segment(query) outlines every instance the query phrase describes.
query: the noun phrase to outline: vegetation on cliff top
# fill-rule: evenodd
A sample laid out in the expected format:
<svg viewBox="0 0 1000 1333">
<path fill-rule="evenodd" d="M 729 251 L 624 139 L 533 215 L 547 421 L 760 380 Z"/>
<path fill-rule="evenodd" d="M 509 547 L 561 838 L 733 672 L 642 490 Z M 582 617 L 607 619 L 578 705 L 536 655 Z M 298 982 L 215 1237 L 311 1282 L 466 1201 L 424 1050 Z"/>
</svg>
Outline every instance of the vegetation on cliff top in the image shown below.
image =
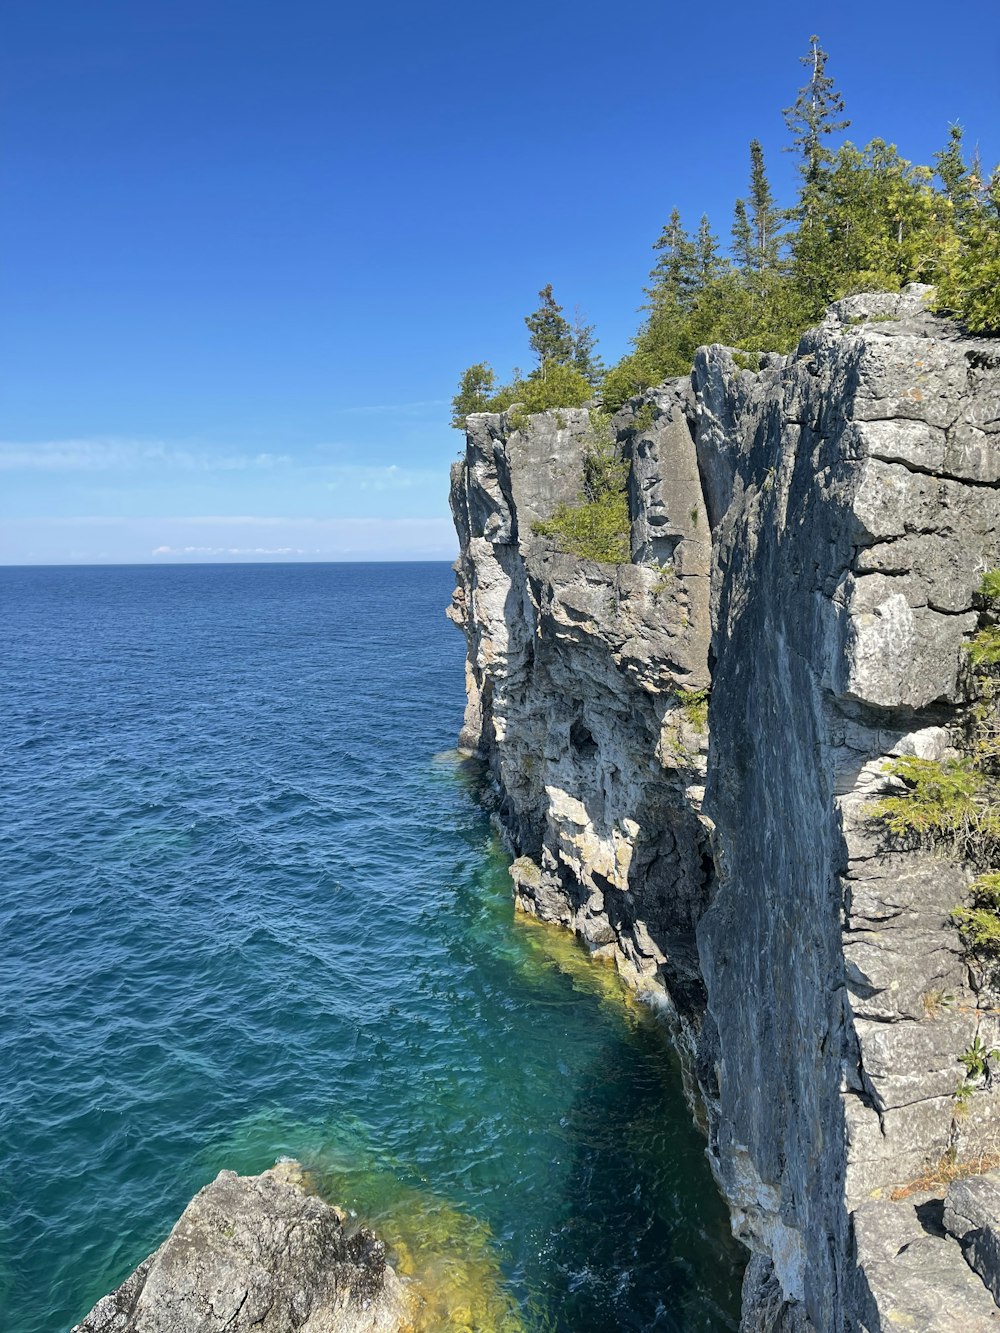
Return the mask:
<svg viewBox="0 0 1000 1333">
<path fill-rule="evenodd" d="M 687 374 L 698 346 L 718 341 L 751 352 L 792 350 L 803 331 L 818 320 L 828 302 L 859 291 L 896 290 L 912 280 L 936 285 L 938 308 L 959 318 L 973 333 L 1000 334 L 1000 166 L 988 178 L 976 156 L 966 161 L 962 128 L 953 124 L 933 167 L 909 163 L 892 144 L 876 138 L 862 148 L 845 141 L 834 153 L 829 140 L 849 127 L 842 98 L 827 70 L 828 56 L 814 35 L 803 59 L 808 77 L 784 115 L 801 182 L 792 207 L 780 208 L 771 190 L 761 142 L 751 140 L 748 192 L 735 203 L 727 256 L 705 215 L 691 234 L 674 208 L 653 248 L 657 256 L 646 292 L 645 317 L 629 353 L 606 373 L 601 370 L 592 326 L 567 323 L 548 286 L 541 291 L 542 306 L 526 319 L 538 364 L 525 381 L 516 370 L 508 384 L 498 387 L 490 365 L 480 362 L 465 372 L 454 402 L 453 425 L 461 428 L 472 411 L 498 411 L 531 397 L 531 410 L 582 405 L 597 391 L 606 410 L 613 411 L 631 396 L 669 376 Z M 557 368 L 577 378 L 555 377 Z"/>
</svg>

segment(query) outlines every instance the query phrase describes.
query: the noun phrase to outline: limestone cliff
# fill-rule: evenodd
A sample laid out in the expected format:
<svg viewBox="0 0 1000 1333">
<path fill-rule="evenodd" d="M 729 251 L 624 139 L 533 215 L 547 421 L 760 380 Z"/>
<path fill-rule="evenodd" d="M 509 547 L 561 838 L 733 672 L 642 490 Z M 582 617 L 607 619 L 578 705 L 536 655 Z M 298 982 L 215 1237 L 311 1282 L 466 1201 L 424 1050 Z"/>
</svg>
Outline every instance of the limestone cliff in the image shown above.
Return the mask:
<svg viewBox="0 0 1000 1333">
<path fill-rule="evenodd" d="M 887 1197 L 946 1155 L 994 1148 L 1000 1115 L 991 1092 L 976 1092 L 965 1116 L 956 1116 L 957 1057 L 976 1037 L 1000 1046 L 994 1002 L 969 966 L 949 914 L 969 882 L 966 867 L 935 852 L 891 849 L 867 814 L 890 755 L 944 756 L 957 741 L 969 700 L 962 641 L 977 627 L 976 594 L 984 569 L 1000 564 L 1000 349 L 925 313 L 922 291 L 841 301 L 790 357 L 765 356 L 749 371 L 722 347 L 701 349 L 691 377 L 650 391 L 615 417 L 618 446 L 628 464 L 633 563 L 613 567 L 558 553 L 533 525 L 579 495 L 590 422 L 586 411 L 550 412 L 516 424 L 501 415 L 471 417 L 465 460 L 453 468 L 452 502 L 461 545 L 452 615 L 468 637 L 468 706 L 462 743 L 487 757 L 514 852 L 515 893 L 522 907 L 569 925 L 668 1011 L 707 1110 L 710 1159 L 751 1257 L 745 1287 L 745 1329 L 994 1329 L 1000 1311 L 923 1195 Z M 698 701 L 712 685 L 707 730 Z"/>
</svg>

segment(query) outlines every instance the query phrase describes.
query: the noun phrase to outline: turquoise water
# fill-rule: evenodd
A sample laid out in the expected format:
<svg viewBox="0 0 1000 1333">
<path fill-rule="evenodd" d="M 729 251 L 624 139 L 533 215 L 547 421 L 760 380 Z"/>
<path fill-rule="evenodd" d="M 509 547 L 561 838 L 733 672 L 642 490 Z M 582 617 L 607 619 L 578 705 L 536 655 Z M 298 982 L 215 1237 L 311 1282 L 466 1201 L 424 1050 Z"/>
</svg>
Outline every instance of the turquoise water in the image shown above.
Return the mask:
<svg viewBox="0 0 1000 1333">
<path fill-rule="evenodd" d="M 285 1153 L 302 1159 L 321 1188 L 383 1227 L 405 1266 L 475 1289 L 472 1325 L 600 1333 L 615 1329 L 718 1330 L 735 1328 L 741 1264 L 658 1025 L 563 934 L 514 918 L 504 860 L 475 797 L 478 774 L 451 751 L 462 718 L 462 639 L 442 616 L 453 578 L 445 564 L 53 569 L 1 569 L 0 849 L 2 856 L 0 1011 L 0 1328 L 6 1333 L 62 1333 L 161 1240 L 194 1191 L 224 1167 L 257 1172 Z"/>
</svg>

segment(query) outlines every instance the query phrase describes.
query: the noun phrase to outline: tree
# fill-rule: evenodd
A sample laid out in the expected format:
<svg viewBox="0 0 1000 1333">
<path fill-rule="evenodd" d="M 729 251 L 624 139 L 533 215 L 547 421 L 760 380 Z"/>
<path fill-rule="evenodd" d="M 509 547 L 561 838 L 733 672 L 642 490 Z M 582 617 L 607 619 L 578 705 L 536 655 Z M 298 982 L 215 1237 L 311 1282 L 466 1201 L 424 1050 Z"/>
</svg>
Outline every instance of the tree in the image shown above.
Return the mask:
<svg viewBox="0 0 1000 1333">
<path fill-rule="evenodd" d="M 751 170 L 749 205 L 749 218 L 752 239 L 751 266 L 758 274 L 777 268 L 780 245 L 779 233 L 784 214 L 777 207 L 767 178 L 762 147 L 759 141 L 755 139 L 750 142 Z"/>
<path fill-rule="evenodd" d="M 783 110 L 784 120 L 794 139 L 787 151 L 798 151 L 800 156 L 799 169 L 803 178 L 803 206 L 813 204 L 812 193 L 819 187 L 824 168 L 831 162 L 832 156 L 824 141 L 826 136 L 846 129 L 851 123 L 848 118 L 842 118 L 845 108 L 842 95 L 835 89 L 833 79 L 826 72 L 828 55 L 820 46 L 818 36 L 810 37 L 810 50 L 799 60 L 809 71 L 808 81 L 798 92 L 795 102 Z"/>
<path fill-rule="evenodd" d="M 651 284 L 646 293 L 655 301 L 665 297 L 673 299 L 682 307 L 687 306 L 693 297 L 698 281 L 696 245 L 683 227 L 679 210 L 675 207 L 652 248 L 659 253 L 659 257 L 649 275 Z"/>
<path fill-rule="evenodd" d="M 731 249 L 737 264 L 741 268 L 748 271 L 753 267 L 753 240 L 752 231 L 747 213 L 746 202 L 742 199 L 737 199 L 734 209 L 734 216 L 731 231 L 732 242 Z"/>
<path fill-rule="evenodd" d="M 596 351 L 597 340 L 594 326 L 584 323 L 581 311 L 577 307 L 572 330 L 572 340 L 573 346 L 572 365 L 588 382 L 593 388 L 599 385 L 604 375 L 604 367 L 602 359 Z"/>
<path fill-rule="evenodd" d="M 695 243 L 695 264 L 698 285 L 701 289 L 719 274 L 722 264 L 718 251 L 718 240 L 711 230 L 707 215 L 702 215 Z"/>
<path fill-rule="evenodd" d="M 488 363 L 475 363 L 464 372 L 459 383 L 458 390 L 452 401 L 452 417 L 451 424 L 454 428 L 465 430 L 467 423 L 467 417 L 474 413 L 492 411 L 491 395 L 495 384 L 495 374 Z"/>
<path fill-rule="evenodd" d="M 544 375 L 547 364 L 566 365 L 573 361 L 574 351 L 573 331 L 554 298 L 552 284 L 547 284 L 539 293 L 541 304 L 537 310 L 524 319 L 530 333 L 529 344 L 539 360 L 535 373 Z"/>
<path fill-rule="evenodd" d="M 976 205 L 960 238 L 960 251 L 956 262 L 938 288 L 939 301 L 962 317 L 971 333 L 1000 334 L 1000 166 L 994 172 L 988 187 L 983 195 L 976 198 Z"/>
<path fill-rule="evenodd" d="M 978 192 L 981 187 L 980 176 L 965 164 L 963 148 L 963 128 L 957 123 L 949 126 L 949 138 L 946 147 L 934 155 L 937 173 L 943 184 L 945 196 L 952 206 L 956 230 L 963 233 L 976 216 L 979 202 Z"/>
</svg>

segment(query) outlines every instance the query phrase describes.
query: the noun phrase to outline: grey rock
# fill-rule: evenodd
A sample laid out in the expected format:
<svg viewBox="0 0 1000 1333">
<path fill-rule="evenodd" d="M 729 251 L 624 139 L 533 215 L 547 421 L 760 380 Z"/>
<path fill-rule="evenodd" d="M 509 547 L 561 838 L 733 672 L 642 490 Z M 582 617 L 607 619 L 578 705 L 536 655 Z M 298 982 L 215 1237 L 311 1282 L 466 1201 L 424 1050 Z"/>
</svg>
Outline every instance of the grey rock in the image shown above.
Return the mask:
<svg viewBox="0 0 1000 1333">
<path fill-rule="evenodd" d="M 946 1230 L 959 1241 L 966 1259 L 970 1266 L 982 1279 L 996 1303 L 1000 1307 L 1000 1174 L 991 1173 L 956 1181 L 949 1186 L 944 1203 L 943 1220 Z"/>
<path fill-rule="evenodd" d="M 894 1202 L 887 1200 L 868 1202 L 855 1211 L 852 1218 L 859 1254 L 866 1256 L 859 1305 L 867 1310 L 867 1324 L 872 1333 L 898 1328 L 920 1333 L 993 1333 L 1000 1328 L 1000 1312 L 982 1283 L 961 1260 L 961 1251 L 942 1225 L 940 1200 L 924 1194 Z"/>
<path fill-rule="evenodd" d="M 72 1333 L 243 1333 L 389 1333 L 403 1328 L 408 1318 L 402 1285 L 386 1261 L 384 1245 L 369 1230 L 346 1231 L 344 1214 L 304 1191 L 297 1163 L 283 1163 L 257 1177 L 242 1177 L 225 1170 L 194 1197 L 163 1244 L 119 1288 L 101 1300 Z"/>
</svg>

